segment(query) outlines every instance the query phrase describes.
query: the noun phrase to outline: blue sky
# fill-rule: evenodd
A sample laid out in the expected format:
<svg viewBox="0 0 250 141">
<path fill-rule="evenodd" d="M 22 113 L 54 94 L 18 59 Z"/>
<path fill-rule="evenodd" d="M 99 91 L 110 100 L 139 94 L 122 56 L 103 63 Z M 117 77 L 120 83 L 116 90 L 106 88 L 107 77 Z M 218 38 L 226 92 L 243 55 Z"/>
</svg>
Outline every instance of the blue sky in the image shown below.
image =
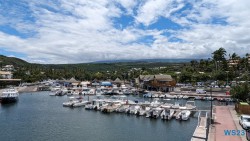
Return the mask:
<svg viewBox="0 0 250 141">
<path fill-rule="evenodd" d="M 151 59 L 158 58 L 167 59 L 190 58 L 198 59 L 211 57 L 211 53 L 220 47 L 224 47 L 228 53 L 236 53 L 243 56 L 244 54 L 249 53 L 250 43 L 250 22 L 248 19 L 250 11 L 249 9 L 250 3 L 248 0 L 241 0 L 240 2 L 236 0 L 94 0 L 90 1 L 68 0 L 56 0 L 52 1 L 46 0 L 0 0 L 0 54 L 8 56 L 15 56 L 30 62 L 41 63 L 78 63 L 107 60 L 138 59 Z"/>
</svg>

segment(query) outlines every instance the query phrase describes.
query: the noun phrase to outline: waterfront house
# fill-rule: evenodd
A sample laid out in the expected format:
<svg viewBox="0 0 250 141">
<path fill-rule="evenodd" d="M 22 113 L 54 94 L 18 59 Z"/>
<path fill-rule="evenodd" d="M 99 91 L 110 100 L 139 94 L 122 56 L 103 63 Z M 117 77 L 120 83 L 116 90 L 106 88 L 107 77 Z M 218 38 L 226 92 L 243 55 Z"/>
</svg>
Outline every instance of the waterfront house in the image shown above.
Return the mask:
<svg viewBox="0 0 250 141">
<path fill-rule="evenodd" d="M 139 86 L 142 88 L 149 90 L 164 91 L 166 92 L 173 91 L 175 86 L 176 86 L 176 81 L 170 76 L 172 75 L 167 75 L 161 74 L 159 75 L 140 75 L 139 78 Z"/>
<path fill-rule="evenodd" d="M 12 79 L 13 75 L 12 72 L 8 71 L 0 71 L 0 77 L 3 79 Z"/>
<path fill-rule="evenodd" d="M 123 81 L 122 81 L 118 78 L 117 78 L 113 81 L 113 85 L 114 84 L 118 87 L 120 87 L 122 85 Z"/>
</svg>

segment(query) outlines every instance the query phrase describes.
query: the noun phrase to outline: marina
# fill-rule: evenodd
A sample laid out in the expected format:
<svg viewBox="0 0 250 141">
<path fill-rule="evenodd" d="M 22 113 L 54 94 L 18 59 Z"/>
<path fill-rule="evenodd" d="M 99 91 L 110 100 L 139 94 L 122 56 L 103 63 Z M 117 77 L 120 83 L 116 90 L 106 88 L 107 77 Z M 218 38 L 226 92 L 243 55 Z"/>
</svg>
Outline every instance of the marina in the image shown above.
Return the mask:
<svg viewBox="0 0 250 141">
<path fill-rule="evenodd" d="M 103 112 L 97 112 L 94 110 L 88 110 L 88 106 L 94 107 L 88 104 L 85 107 L 71 108 L 62 107 L 62 103 L 67 102 L 70 96 L 49 96 L 50 92 L 34 92 L 32 93 L 21 93 L 19 102 L 9 105 L 1 105 L 0 120 L 2 124 L 0 137 L 9 139 L 14 138 L 19 138 L 22 140 L 28 140 L 30 136 L 33 140 L 44 140 L 48 139 L 57 140 L 78 140 L 82 138 L 97 141 L 102 140 L 106 141 L 111 140 L 144 140 L 148 141 L 155 140 L 163 141 L 168 140 L 173 140 L 177 141 L 190 140 L 192 137 L 198 122 L 198 111 L 186 121 L 181 121 L 174 118 L 170 120 L 161 120 L 161 115 L 159 115 L 158 119 L 152 118 L 146 118 L 146 111 L 140 111 L 144 116 L 136 116 L 136 114 L 121 114 L 126 112 L 126 107 L 115 110 L 106 114 Z M 160 98 L 158 102 L 150 98 L 144 98 L 140 95 L 129 95 L 123 99 L 128 99 L 131 104 L 135 101 L 142 102 L 149 104 L 154 103 L 153 105 L 158 105 L 158 103 L 162 103 L 166 101 Z M 210 101 L 201 101 L 199 100 L 195 102 L 197 109 L 202 109 L 209 110 L 210 105 Z M 181 105 L 186 104 L 188 100 L 184 99 L 171 99 L 166 102 L 173 104 L 177 102 Z M 93 101 L 99 97 L 86 95 L 82 96 L 83 100 Z M 104 105 L 104 99 L 99 99 L 98 101 Z M 14 130 L 14 135 L 7 133 L 11 130 Z M 30 125 L 30 128 L 26 128 L 22 125 Z M 106 101 L 112 96 L 105 96 Z M 20 119 L 16 122 L 9 122 L 11 121 L 15 121 L 16 118 Z M 213 104 L 218 104 L 215 100 Z M 94 135 L 98 133 L 98 138 Z M 96 109 L 101 109 L 100 106 Z M 96 102 L 95 105 L 99 105 Z M 28 135 L 29 131 L 31 134 Z"/>
</svg>

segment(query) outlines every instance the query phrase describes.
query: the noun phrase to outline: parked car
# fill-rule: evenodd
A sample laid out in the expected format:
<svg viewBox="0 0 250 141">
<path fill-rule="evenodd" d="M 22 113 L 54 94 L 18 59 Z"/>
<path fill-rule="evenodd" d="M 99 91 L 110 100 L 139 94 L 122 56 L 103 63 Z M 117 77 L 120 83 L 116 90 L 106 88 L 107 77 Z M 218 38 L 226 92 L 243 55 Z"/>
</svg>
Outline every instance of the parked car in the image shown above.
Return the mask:
<svg viewBox="0 0 250 141">
<path fill-rule="evenodd" d="M 206 91 L 203 89 L 196 89 L 196 93 L 199 94 L 206 94 Z"/>
<path fill-rule="evenodd" d="M 242 127 L 244 129 L 250 129 L 250 115 L 241 115 L 240 118 L 239 123 Z"/>
</svg>

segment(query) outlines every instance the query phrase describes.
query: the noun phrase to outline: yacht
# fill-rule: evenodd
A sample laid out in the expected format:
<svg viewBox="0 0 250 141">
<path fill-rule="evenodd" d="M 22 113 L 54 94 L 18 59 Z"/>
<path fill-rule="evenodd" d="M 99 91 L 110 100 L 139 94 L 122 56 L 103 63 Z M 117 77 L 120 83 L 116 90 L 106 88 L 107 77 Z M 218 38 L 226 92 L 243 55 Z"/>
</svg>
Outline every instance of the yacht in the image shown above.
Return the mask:
<svg viewBox="0 0 250 141">
<path fill-rule="evenodd" d="M 2 103 L 12 103 L 18 101 L 19 94 L 18 91 L 13 88 L 9 88 L 11 89 L 5 89 L 2 93 L 1 98 L 0 96 L 1 102 Z"/>
</svg>

